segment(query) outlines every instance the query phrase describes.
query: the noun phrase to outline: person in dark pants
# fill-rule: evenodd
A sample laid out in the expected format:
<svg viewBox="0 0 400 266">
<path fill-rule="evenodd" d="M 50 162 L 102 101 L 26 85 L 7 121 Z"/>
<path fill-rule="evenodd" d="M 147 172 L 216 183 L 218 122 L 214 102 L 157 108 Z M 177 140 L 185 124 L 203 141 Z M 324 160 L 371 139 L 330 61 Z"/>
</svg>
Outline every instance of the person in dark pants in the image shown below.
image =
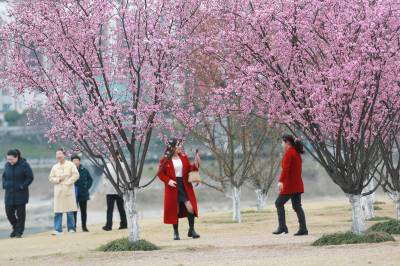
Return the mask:
<svg viewBox="0 0 400 266">
<path fill-rule="evenodd" d="M 79 172 L 79 178 L 75 184 L 75 189 L 77 201 L 81 214 L 82 232 L 89 232 L 87 228 L 87 203 L 90 198 L 89 189 L 91 188 L 93 181 L 89 171 L 81 165 L 81 158 L 77 155 L 73 155 L 71 158 L 72 161 L 76 166 Z M 74 212 L 75 222 L 75 228 L 77 221 L 77 212 Z"/>
<path fill-rule="evenodd" d="M 291 200 L 293 208 L 297 215 L 299 224 L 299 229 L 295 236 L 308 235 L 308 231 L 304 211 L 301 202 L 301 194 L 304 193 L 304 185 L 302 179 L 302 162 L 301 155 L 305 152 L 301 141 L 296 139 L 290 135 L 284 135 L 282 138 L 282 145 L 285 151 L 285 154 L 282 161 L 282 170 L 278 185 L 279 189 L 279 195 L 275 203 L 277 210 L 279 224 L 278 229 L 272 234 L 277 234 L 288 233 L 285 216 L 285 210 L 284 206 L 287 201 Z"/>
<path fill-rule="evenodd" d="M 113 217 L 114 208 L 115 202 L 120 215 L 120 225 L 119 230 L 126 229 L 127 227 L 127 220 L 125 211 L 124 206 L 124 201 L 122 197 L 117 194 L 108 194 L 107 196 L 106 194 L 107 208 L 107 220 L 106 224 L 103 228 L 103 230 L 108 231 L 112 231 Z"/>
<path fill-rule="evenodd" d="M 103 189 L 106 195 L 107 209 L 107 216 L 106 225 L 102 229 L 106 231 L 111 231 L 113 224 L 113 218 L 114 206 L 116 202 L 120 217 L 120 226 L 118 230 L 127 229 L 127 219 L 125 210 L 124 205 L 124 201 L 112 184 L 104 174 L 103 177 Z M 110 173 L 113 180 L 117 182 L 118 178 L 117 179 L 117 174 L 112 163 L 107 163 L 106 167 Z M 123 170 L 126 172 L 126 169 Z"/>
<path fill-rule="evenodd" d="M 26 205 L 29 200 L 29 187 L 33 180 L 34 176 L 31 168 L 27 161 L 21 157 L 21 153 L 16 149 L 8 151 L 7 156 L 7 161 L 2 178 L 3 189 L 5 189 L 5 206 L 7 218 L 12 226 L 13 230 L 9 237 L 14 238 L 21 238 L 24 232 L 26 212 Z"/>
</svg>

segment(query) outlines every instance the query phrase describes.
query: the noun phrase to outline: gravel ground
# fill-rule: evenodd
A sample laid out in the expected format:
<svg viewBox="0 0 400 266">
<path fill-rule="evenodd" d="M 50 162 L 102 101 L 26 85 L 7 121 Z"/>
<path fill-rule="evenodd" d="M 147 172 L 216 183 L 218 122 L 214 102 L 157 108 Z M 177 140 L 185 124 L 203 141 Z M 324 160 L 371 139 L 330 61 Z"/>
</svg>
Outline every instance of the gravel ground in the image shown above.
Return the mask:
<svg viewBox="0 0 400 266">
<path fill-rule="evenodd" d="M 185 265 L 337 265 L 400 265 L 400 237 L 394 242 L 371 244 L 319 247 L 311 247 L 311 243 L 325 233 L 347 231 L 350 227 L 350 215 L 349 204 L 344 200 L 308 201 L 304 203 L 311 235 L 304 237 L 295 237 L 291 234 L 297 230 L 295 213 L 288 206 L 287 211 L 290 234 L 282 236 L 275 236 L 271 234 L 276 225 L 276 215 L 271 206 L 261 213 L 257 213 L 252 210 L 246 210 L 243 214 L 243 221 L 240 225 L 230 222 L 230 213 L 206 213 L 200 219 L 197 225 L 197 230 L 201 235 L 200 239 L 194 240 L 184 237 L 187 229 L 187 222 L 182 219 L 180 228 L 182 241 L 172 241 L 171 227 L 163 224 L 159 219 L 147 219 L 141 221 L 142 231 L 140 236 L 162 247 L 160 251 L 146 252 L 133 252 L 105 253 L 94 251 L 99 245 L 124 236 L 128 233 L 123 231 L 102 232 L 99 225 L 90 226 L 90 233 L 67 234 L 57 237 L 51 237 L 48 232 L 29 236 L 23 239 L 6 239 L 0 240 L 0 265 L 42 265 L 110 265 L 114 266 L 123 265 Z M 393 216 L 393 205 L 389 202 L 380 205 L 381 210 L 376 211 L 377 216 Z"/>
</svg>

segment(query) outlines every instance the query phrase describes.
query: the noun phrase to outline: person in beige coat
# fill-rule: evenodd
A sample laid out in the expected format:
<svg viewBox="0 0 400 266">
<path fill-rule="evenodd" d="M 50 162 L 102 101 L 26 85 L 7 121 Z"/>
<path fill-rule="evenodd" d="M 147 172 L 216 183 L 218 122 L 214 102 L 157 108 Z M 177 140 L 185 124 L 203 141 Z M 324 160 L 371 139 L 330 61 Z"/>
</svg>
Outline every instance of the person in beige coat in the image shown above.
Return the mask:
<svg viewBox="0 0 400 266">
<path fill-rule="evenodd" d="M 63 213 L 67 213 L 67 224 L 68 232 L 73 233 L 76 231 L 74 218 L 74 214 L 77 210 L 77 206 L 75 192 L 74 183 L 79 179 L 79 173 L 76 167 L 72 162 L 65 160 L 65 152 L 61 149 L 56 150 L 56 158 L 58 162 L 57 164 L 53 166 L 51 172 L 49 176 L 49 181 L 54 184 L 54 211 L 55 215 L 54 222 L 54 230 L 53 235 L 58 235 L 62 234 L 62 219 Z"/>
</svg>

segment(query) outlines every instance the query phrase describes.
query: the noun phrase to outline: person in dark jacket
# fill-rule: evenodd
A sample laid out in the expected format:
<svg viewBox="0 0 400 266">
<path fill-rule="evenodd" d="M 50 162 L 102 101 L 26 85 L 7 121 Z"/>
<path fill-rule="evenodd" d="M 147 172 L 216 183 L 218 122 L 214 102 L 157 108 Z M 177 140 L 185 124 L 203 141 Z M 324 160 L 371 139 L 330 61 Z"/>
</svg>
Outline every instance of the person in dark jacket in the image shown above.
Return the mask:
<svg viewBox="0 0 400 266">
<path fill-rule="evenodd" d="M 293 208 L 297 215 L 299 224 L 299 230 L 294 236 L 308 235 L 308 231 L 304 211 L 301 202 L 301 194 L 304 193 L 304 185 L 302 179 L 302 162 L 301 155 L 305 152 L 301 141 L 296 139 L 290 135 L 284 135 L 282 138 L 282 143 L 285 153 L 281 163 L 282 171 L 280 176 L 278 185 L 279 189 L 279 195 L 275 203 L 277 210 L 279 225 L 278 229 L 272 234 L 277 234 L 288 233 L 288 229 L 286 223 L 284 206 L 288 200 L 291 200 Z"/>
<path fill-rule="evenodd" d="M 89 232 L 86 225 L 87 219 L 87 202 L 90 198 L 89 189 L 91 188 L 93 181 L 89 171 L 81 165 L 81 158 L 77 155 L 73 155 L 71 158 L 72 161 L 76 166 L 79 172 L 79 178 L 75 184 L 75 189 L 77 201 L 81 213 L 82 231 L 85 232 Z M 77 212 L 74 212 L 75 220 L 75 228 L 76 226 L 77 216 Z"/>
<path fill-rule="evenodd" d="M 19 150 L 15 149 L 7 152 L 7 161 L 2 178 L 3 189 L 5 189 L 5 206 L 7 218 L 12 226 L 13 230 L 10 236 L 12 238 L 21 238 L 24 232 L 26 211 L 26 205 L 29 200 L 29 187 L 33 180 L 34 176 L 31 167 L 25 159 L 21 158 L 21 154 Z"/>
</svg>

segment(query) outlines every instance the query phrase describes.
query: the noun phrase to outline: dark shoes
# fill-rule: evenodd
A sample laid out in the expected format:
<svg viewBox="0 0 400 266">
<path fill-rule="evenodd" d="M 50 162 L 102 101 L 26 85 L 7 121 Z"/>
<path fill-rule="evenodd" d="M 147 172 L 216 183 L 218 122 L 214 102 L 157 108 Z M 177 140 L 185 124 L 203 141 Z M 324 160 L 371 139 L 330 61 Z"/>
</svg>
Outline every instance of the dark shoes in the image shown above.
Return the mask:
<svg viewBox="0 0 400 266">
<path fill-rule="evenodd" d="M 196 232 L 194 229 L 194 220 L 195 216 L 194 215 L 189 213 L 188 216 L 189 228 L 190 228 L 188 232 L 188 237 L 195 239 L 200 238 L 200 235 L 196 233 Z M 173 224 L 173 228 L 174 232 L 173 239 L 176 240 L 180 240 L 179 231 L 178 229 L 179 225 L 180 224 Z"/>
<path fill-rule="evenodd" d="M 101 228 L 105 231 L 112 231 L 112 228 L 106 227 L 108 226 L 104 226 Z"/>
<path fill-rule="evenodd" d="M 197 232 L 193 229 L 189 229 L 188 233 L 188 237 L 195 239 L 200 238 L 200 235 L 196 233 Z M 174 231 L 173 240 L 180 240 L 179 232 Z"/>
<path fill-rule="evenodd" d="M 284 234 L 288 234 L 288 229 L 286 228 L 282 228 L 280 227 L 275 231 L 272 233 L 276 235 Z"/>
<path fill-rule="evenodd" d="M 89 232 L 89 231 L 85 225 L 83 228 L 82 226 L 82 231 L 85 232 Z"/>
<path fill-rule="evenodd" d="M 10 238 L 22 238 L 22 233 L 18 233 L 14 231 L 12 231 L 11 235 L 10 233 Z"/>
<path fill-rule="evenodd" d="M 180 238 L 179 233 L 174 232 L 173 240 L 180 240 Z"/>
<path fill-rule="evenodd" d="M 194 239 L 200 238 L 200 235 L 196 233 L 196 231 L 192 228 L 190 229 L 189 229 L 188 233 L 188 237 L 190 237 Z"/>
<path fill-rule="evenodd" d="M 112 231 L 112 228 L 107 226 L 104 226 L 102 229 L 105 231 Z M 122 225 L 117 229 L 119 230 L 123 230 L 128 228 L 127 225 Z"/>
<path fill-rule="evenodd" d="M 308 230 L 299 230 L 298 232 L 293 235 L 295 236 L 303 236 L 308 235 Z"/>
<path fill-rule="evenodd" d="M 286 228 L 278 228 L 277 230 L 272 233 L 276 235 L 284 234 L 288 234 L 288 229 Z M 303 236 L 308 235 L 308 230 L 299 230 L 298 232 L 293 235 L 295 236 Z"/>
</svg>

